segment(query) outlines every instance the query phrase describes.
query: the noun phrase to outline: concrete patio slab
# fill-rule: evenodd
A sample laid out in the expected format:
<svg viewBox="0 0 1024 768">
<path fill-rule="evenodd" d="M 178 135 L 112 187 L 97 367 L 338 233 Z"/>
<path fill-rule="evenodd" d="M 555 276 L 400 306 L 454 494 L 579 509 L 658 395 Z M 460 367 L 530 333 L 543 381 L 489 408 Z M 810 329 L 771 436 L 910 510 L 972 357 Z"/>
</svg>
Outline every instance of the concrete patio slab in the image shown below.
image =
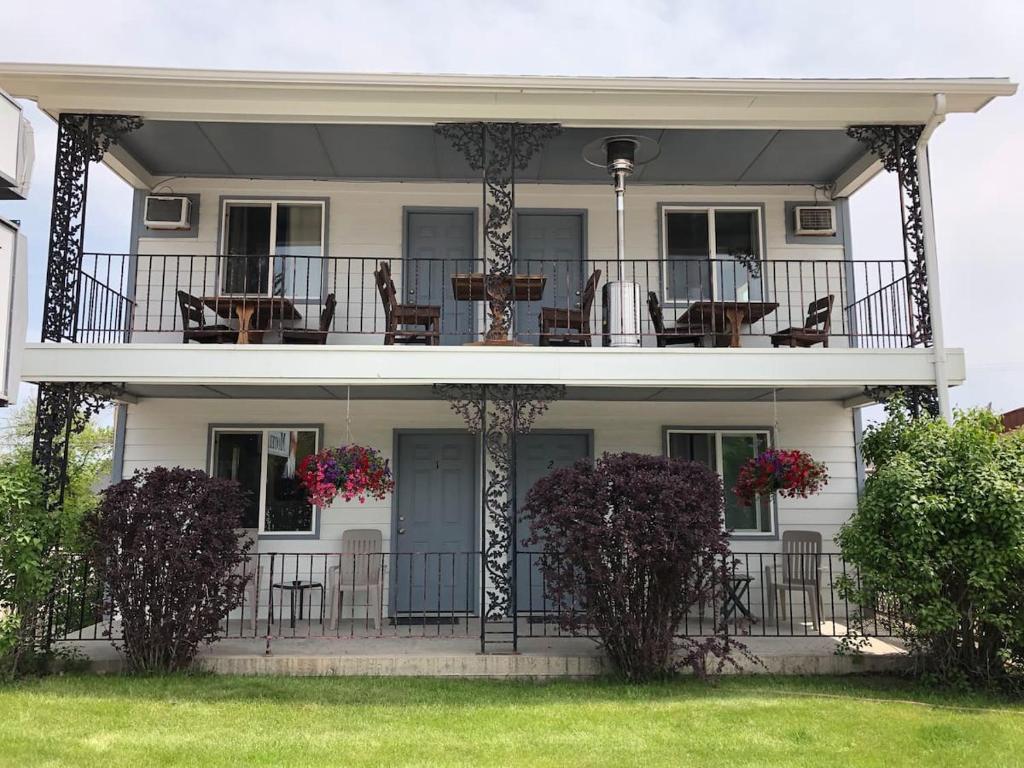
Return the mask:
<svg viewBox="0 0 1024 768">
<path fill-rule="evenodd" d="M 522 638 L 518 654 L 480 653 L 479 639 L 471 637 L 413 638 L 356 638 L 316 637 L 296 639 L 272 639 L 269 646 L 265 637 L 229 638 L 203 648 L 196 663 L 197 668 L 219 674 L 315 676 L 406 676 L 537 679 L 591 677 L 610 673 L 611 669 L 596 642 L 585 638 Z M 908 663 L 907 653 L 893 641 L 871 639 L 858 655 L 837 655 L 838 637 L 811 636 L 805 637 L 739 637 L 758 661 L 740 659 L 740 669 L 726 668 L 725 673 L 808 675 L 825 674 L 833 675 L 896 671 Z M 96 673 L 115 673 L 123 670 L 123 658 L 108 641 L 66 642 L 88 656 Z"/>
</svg>

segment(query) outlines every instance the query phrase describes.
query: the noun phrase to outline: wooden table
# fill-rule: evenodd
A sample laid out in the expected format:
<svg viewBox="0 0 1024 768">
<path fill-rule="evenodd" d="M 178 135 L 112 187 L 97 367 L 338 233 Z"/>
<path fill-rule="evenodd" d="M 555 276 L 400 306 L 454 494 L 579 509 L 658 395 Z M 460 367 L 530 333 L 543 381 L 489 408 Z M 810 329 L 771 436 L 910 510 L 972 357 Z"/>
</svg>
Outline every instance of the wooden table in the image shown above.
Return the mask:
<svg viewBox="0 0 1024 768">
<path fill-rule="evenodd" d="M 263 334 L 257 333 L 250 337 L 250 332 L 254 330 L 253 323 L 258 327 L 265 327 L 271 319 L 280 320 L 301 320 L 302 316 L 288 298 L 263 296 L 211 296 L 202 298 L 203 303 L 220 317 L 226 319 L 237 318 L 239 325 L 237 344 L 261 343 Z"/>
<path fill-rule="evenodd" d="M 742 325 L 748 325 L 756 322 L 777 309 L 779 305 L 775 302 L 729 300 L 723 301 L 716 300 L 712 301 L 702 300 L 690 304 L 686 311 L 677 318 L 677 327 L 710 326 L 716 332 L 724 326 L 730 337 L 729 347 L 740 348 L 740 329 Z"/>
<path fill-rule="evenodd" d="M 479 273 L 452 274 L 451 281 L 455 299 L 462 301 L 488 301 L 491 323 L 483 342 L 474 342 L 486 345 L 517 345 L 517 342 L 509 338 L 509 303 L 516 301 L 536 301 L 541 299 L 546 285 L 546 277 L 542 275 L 529 275 L 525 274 L 503 275 Z"/>
</svg>

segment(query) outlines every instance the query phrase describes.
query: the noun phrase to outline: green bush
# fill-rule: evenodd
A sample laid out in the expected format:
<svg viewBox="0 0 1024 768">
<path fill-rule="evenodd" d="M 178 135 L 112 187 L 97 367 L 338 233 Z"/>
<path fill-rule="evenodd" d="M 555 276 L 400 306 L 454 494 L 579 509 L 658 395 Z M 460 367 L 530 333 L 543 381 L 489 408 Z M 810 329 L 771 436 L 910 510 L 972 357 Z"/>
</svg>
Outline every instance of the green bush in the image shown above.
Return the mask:
<svg viewBox="0 0 1024 768">
<path fill-rule="evenodd" d="M 848 597 L 863 605 L 880 605 L 882 621 L 891 621 L 913 651 L 920 672 L 949 681 L 986 684 L 1019 681 L 1024 649 L 1024 431 L 1005 433 L 997 416 L 986 410 L 959 412 L 952 426 L 931 416 L 913 419 L 898 401 L 891 407 L 888 421 L 865 431 L 862 454 L 871 469 L 856 513 L 837 536 L 845 558 L 859 576 L 840 585 Z"/>
<path fill-rule="evenodd" d="M 70 552 L 82 550 L 87 544 L 82 537 L 82 520 L 97 503 L 96 486 L 109 471 L 112 451 L 112 430 L 89 423 L 82 432 L 72 435 L 69 453 L 68 481 L 63 504 L 58 508 L 45 502 L 41 473 L 31 463 L 31 449 L 35 410 L 32 404 L 13 415 L 6 450 L 0 454 L 0 670 L 9 675 L 41 669 L 48 665 L 51 656 L 49 638 L 69 629 L 65 624 L 67 617 L 46 616 L 47 604 L 64 602 L 65 591 L 78 597 L 83 593 L 84 585 L 68 583 L 69 574 L 81 580 L 80 568 L 72 575 L 68 567 Z"/>
</svg>

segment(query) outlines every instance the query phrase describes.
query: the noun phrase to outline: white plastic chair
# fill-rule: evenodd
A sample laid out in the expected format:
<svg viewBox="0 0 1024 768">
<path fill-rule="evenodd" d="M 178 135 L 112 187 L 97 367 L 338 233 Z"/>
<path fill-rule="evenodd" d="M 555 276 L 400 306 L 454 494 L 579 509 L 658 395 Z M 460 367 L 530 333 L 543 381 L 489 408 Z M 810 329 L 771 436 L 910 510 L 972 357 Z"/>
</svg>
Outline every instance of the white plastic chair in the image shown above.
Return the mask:
<svg viewBox="0 0 1024 768">
<path fill-rule="evenodd" d="M 382 599 L 383 565 L 382 533 L 375 529 L 350 529 L 343 532 L 339 563 L 329 568 L 327 596 L 330 608 L 330 629 L 336 629 L 343 610 L 345 593 L 352 595 L 362 592 L 366 594 L 365 604 L 368 615 L 372 606 L 373 627 L 376 631 L 381 627 L 383 610 Z M 360 604 L 353 601 L 352 607 Z"/>
<path fill-rule="evenodd" d="M 795 604 L 794 608 L 802 604 L 808 608 L 816 631 L 820 631 L 821 621 L 821 581 L 822 537 L 819 532 L 790 530 L 783 532 L 781 563 L 776 566 L 765 566 L 765 587 L 769 602 L 768 606 L 769 620 L 774 620 L 777 606 L 783 620 L 787 620 L 787 597 L 789 593 L 801 593 L 801 602 Z"/>
</svg>

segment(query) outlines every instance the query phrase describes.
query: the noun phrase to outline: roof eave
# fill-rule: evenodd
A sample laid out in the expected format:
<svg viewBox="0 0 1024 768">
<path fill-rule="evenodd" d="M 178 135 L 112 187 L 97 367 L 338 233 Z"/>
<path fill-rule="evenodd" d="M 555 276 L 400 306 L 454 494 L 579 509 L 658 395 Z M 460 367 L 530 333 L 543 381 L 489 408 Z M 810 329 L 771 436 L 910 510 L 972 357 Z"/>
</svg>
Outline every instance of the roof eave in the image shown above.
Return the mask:
<svg viewBox="0 0 1024 768">
<path fill-rule="evenodd" d="M 855 123 L 918 123 L 928 118 L 935 93 L 946 93 L 949 112 L 976 112 L 994 98 L 1016 93 L 1016 84 L 1001 78 L 888 80 L 631 78 L 261 72 L 38 64 L 0 64 L 0 85 L 20 97 L 34 99 L 50 114 L 66 111 L 122 112 L 154 119 L 242 120 L 247 121 L 426 123 L 448 120 L 552 120 L 571 126 L 799 128 L 832 128 Z"/>
</svg>

